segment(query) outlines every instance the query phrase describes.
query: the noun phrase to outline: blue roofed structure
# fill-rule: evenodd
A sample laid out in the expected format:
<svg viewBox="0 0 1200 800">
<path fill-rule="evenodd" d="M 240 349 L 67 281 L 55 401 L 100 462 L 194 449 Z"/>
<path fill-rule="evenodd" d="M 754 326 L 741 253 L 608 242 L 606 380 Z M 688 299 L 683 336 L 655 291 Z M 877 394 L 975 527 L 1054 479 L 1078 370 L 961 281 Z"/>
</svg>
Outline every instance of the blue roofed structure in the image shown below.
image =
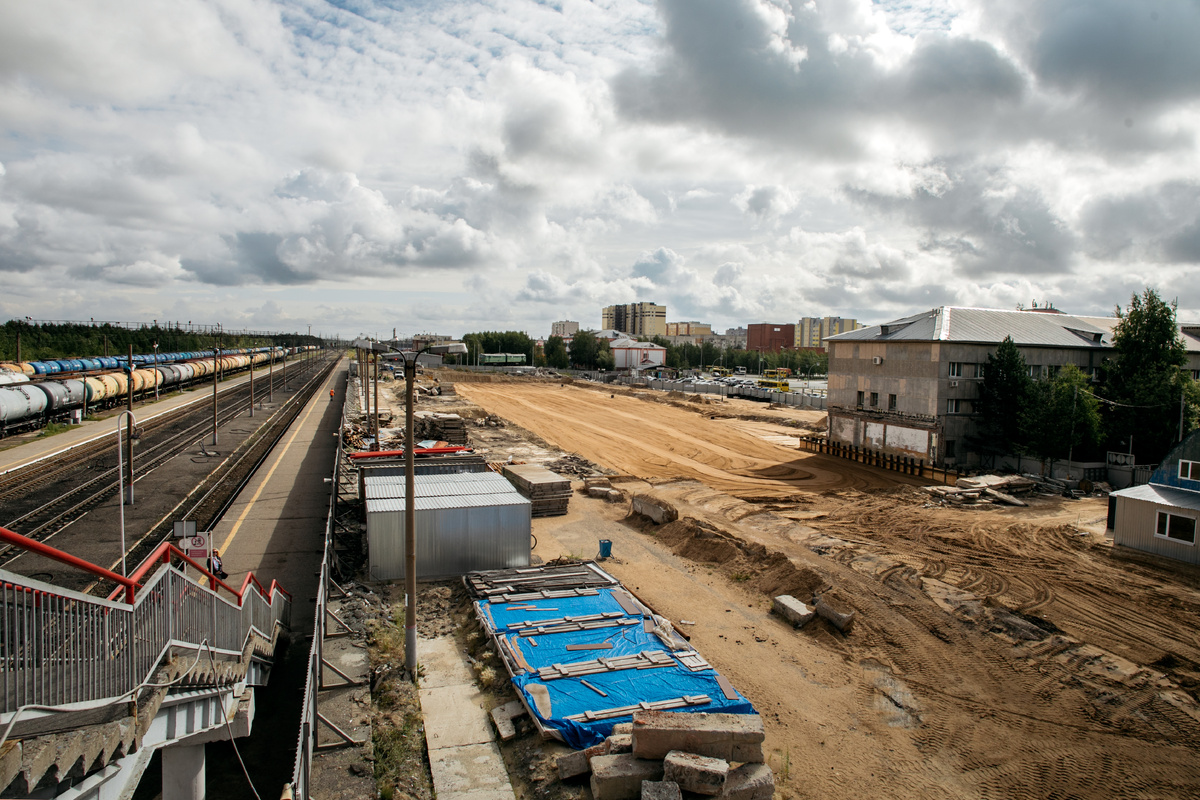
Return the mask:
<svg viewBox="0 0 1200 800">
<path fill-rule="evenodd" d="M 1197 528 L 1200 523 L 1200 431 L 1194 431 L 1175 447 L 1153 473 L 1148 484 L 1124 489 L 1111 494 L 1109 500 L 1108 528 L 1113 531 L 1115 544 L 1161 555 L 1194 564 L 1200 564 L 1200 554 L 1196 545 Z"/>
</svg>

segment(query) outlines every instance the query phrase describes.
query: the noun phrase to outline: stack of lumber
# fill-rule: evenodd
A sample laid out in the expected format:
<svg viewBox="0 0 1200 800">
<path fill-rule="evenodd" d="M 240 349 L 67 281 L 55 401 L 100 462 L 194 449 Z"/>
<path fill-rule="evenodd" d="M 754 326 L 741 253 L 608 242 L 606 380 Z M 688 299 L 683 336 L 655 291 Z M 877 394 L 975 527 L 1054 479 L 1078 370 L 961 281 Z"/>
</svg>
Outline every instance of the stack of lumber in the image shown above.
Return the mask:
<svg viewBox="0 0 1200 800">
<path fill-rule="evenodd" d="M 519 493 L 531 500 L 532 505 L 531 516 L 536 517 L 553 516 L 566 514 L 572 492 L 569 480 L 539 465 L 521 464 L 504 465 L 502 473 L 514 486 Z"/>
<path fill-rule="evenodd" d="M 414 426 L 417 437 L 427 439 L 433 439 L 455 445 L 465 445 L 468 441 L 467 432 L 462 418 L 457 414 L 450 414 L 431 412 L 415 412 L 414 417 Z"/>
<path fill-rule="evenodd" d="M 455 385 L 452 383 L 446 383 L 444 382 L 440 384 L 440 396 L 456 396 Z"/>
</svg>

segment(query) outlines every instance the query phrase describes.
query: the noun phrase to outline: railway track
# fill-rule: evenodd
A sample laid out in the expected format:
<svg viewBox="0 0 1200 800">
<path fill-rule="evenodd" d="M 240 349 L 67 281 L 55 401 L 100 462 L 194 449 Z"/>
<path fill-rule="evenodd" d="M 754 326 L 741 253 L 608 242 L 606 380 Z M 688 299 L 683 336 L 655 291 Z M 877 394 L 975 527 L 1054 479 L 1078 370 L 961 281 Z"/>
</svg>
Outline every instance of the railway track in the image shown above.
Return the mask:
<svg viewBox="0 0 1200 800">
<path fill-rule="evenodd" d="M 0 507 L 10 519 L 0 524 L 41 542 L 68 530 L 87 513 L 118 493 L 116 457 L 111 438 L 106 437 L 5 475 L 0 487 Z M 216 521 L 261 460 L 286 429 L 338 359 L 296 363 L 298 368 L 305 363 L 301 389 L 284 403 L 228 457 L 179 503 L 185 508 L 182 518 L 195 519 L 205 529 Z M 134 458 L 134 469 L 140 480 L 202 440 L 212 429 L 211 408 L 202 403 L 196 407 L 161 416 L 138 428 L 141 441 Z M 248 383 L 222 393 L 218 413 L 218 424 L 223 425 L 245 413 L 250 407 Z M 134 537 L 128 556 L 134 564 L 144 548 L 148 553 L 164 536 L 158 527 Z M 20 556 L 21 552 L 8 547 L 0 553 L 0 566 Z M 70 537 L 54 545 L 70 552 Z M 256 395 L 262 398 L 262 384 L 257 384 Z M 165 535 L 170 535 L 171 524 L 167 523 Z M 277 386 L 284 378 L 276 375 Z M 297 373 L 288 373 L 293 382 Z"/>
</svg>

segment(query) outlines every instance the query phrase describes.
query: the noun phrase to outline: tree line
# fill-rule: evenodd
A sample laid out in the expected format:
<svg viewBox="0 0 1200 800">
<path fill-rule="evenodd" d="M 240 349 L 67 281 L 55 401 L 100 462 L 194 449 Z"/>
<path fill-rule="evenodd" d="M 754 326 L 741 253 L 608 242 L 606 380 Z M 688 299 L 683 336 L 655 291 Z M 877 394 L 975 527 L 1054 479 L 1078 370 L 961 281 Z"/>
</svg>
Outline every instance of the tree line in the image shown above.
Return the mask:
<svg viewBox="0 0 1200 800">
<path fill-rule="evenodd" d="M 468 354 L 461 357 L 462 363 L 473 364 L 481 353 L 524 353 L 531 365 L 558 369 L 614 369 L 614 359 L 607 340 L 597 337 L 594 331 L 578 331 L 569 343 L 561 336 L 552 336 L 545 340 L 542 352 L 536 352 L 536 342 L 523 331 L 490 331 L 465 334 L 462 339 L 468 348 Z M 657 336 L 649 339 L 641 338 L 637 341 L 648 341 L 665 348 L 665 366 L 677 370 L 700 370 L 711 366 L 744 367 L 751 373 L 758 373 L 762 369 L 787 367 L 797 376 L 827 374 L 828 358 L 826 352 L 785 350 L 777 352 L 760 352 L 720 347 L 710 342 L 675 344 L 662 337 Z"/>
<path fill-rule="evenodd" d="M 33 324 L 23 321 L 11 320 L 0 326 L 0 361 L 16 361 L 18 338 L 20 343 L 20 361 L 30 361 L 127 355 L 131 344 L 135 354 L 150 354 L 157 342 L 159 353 L 211 350 L 217 346 L 227 349 L 269 346 L 297 346 L 320 345 L 322 340 L 318 337 L 299 334 L 276 334 L 265 336 L 252 336 L 223 334 L 219 336 L 154 325 L 132 329 L 108 324 L 64 323 Z"/>
<path fill-rule="evenodd" d="M 1135 453 L 1138 463 L 1159 463 L 1180 438 L 1200 425 L 1200 387 L 1187 371 L 1187 351 L 1176 324 L 1176 307 L 1163 301 L 1153 289 L 1146 289 L 1142 295 L 1133 295 L 1127 309 L 1117 306 L 1112 355 L 1104 359 L 1095 380 L 1073 365 L 1066 365 L 1052 374 L 1031 376 L 1027 363 L 1011 337 L 1006 337 L 988 358 L 976 406 L 979 417 L 976 437 L 968 444 L 990 465 L 998 455 L 1028 455 L 1043 461 L 1072 457 L 1076 460 L 1103 460 L 1106 449 Z"/>
</svg>

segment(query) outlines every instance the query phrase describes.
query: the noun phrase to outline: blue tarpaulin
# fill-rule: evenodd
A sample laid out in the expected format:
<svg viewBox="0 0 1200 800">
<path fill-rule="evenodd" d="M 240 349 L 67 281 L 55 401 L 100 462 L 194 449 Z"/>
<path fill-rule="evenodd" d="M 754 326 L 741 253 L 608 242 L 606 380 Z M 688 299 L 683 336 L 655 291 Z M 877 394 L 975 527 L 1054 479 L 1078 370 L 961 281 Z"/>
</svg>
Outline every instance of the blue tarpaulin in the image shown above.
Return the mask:
<svg viewBox="0 0 1200 800">
<path fill-rule="evenodd" d="M 633 711 L 610 717 L 613 709 L 687 699 L 669 710 L 754 714 L 752 704 L 719 676 L 662 618 L 656 616 L 618 587 L 601 587 L 588 596 L 554 597 L 524 601 L 485 599 L 476 602 L 476 611 L 490 633 L 514 656 L 514 685 L 543 726 L 557 731 L 566 743 L 578 749 L 602 742 L 616 723 L 631 721 Z M 581 663 L 608 659 L 610 668 L 579 676 L 553 678 L 555 665 L 578 668 Z M 632 660 L 648 668 L 620 668 Z M 587 720 L 588 711 L 605 717 Z M 646 630 L 648 619 L 655 630 Z M 587 650 L 578 645 L 597 646 Z"/>
</svg>

